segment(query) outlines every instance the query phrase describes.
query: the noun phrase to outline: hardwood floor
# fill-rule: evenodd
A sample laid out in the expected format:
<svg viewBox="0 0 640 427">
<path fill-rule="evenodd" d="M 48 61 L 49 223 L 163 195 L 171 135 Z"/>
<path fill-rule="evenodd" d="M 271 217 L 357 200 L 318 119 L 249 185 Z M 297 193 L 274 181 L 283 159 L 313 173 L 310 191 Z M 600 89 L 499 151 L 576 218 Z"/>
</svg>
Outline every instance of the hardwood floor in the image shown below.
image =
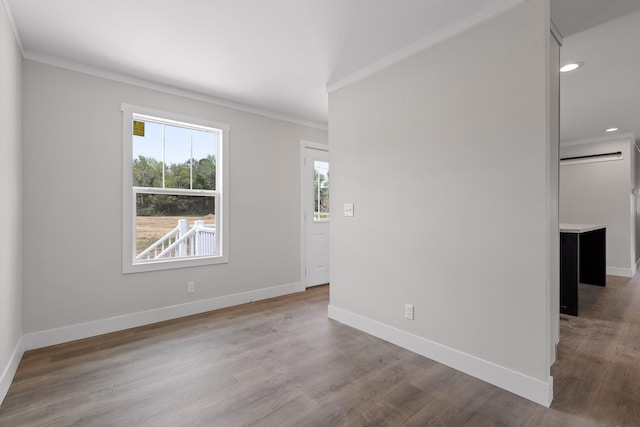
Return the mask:
<svg viewBox="0 0 640 427">
<path fill-rule="evenodd" d="M 327 319 L 328 286 L 313 288 L 306 292 L 36 350 L 25 353 L 7 397 L 0 408 L 0 426 L 316 426 L 427 426 L 629 426 L 640 425 L 640 281 L 610 277 L 606 288 L 580 285 L 581 317 L 562 316 L 559 360 L 553 368 L 555 399 L 550 410 L 447 367 L 333 321 Z"/>
</svg>

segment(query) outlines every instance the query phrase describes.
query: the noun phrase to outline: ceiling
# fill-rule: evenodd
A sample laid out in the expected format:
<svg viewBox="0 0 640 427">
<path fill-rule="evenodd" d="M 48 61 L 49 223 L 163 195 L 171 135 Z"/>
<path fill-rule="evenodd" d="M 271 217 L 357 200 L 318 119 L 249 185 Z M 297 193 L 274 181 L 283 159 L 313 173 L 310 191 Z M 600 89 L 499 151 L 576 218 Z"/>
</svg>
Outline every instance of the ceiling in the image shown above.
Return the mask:
<svg viewBox="0 0 640 427">
<path fill-rule="evenodd" d="M 521 0 L 357 0 L 91 0 L 1 0 L 11 15 L 25 57 L 79 69 L 97 71 L 109 75 L 138 79 L 211 98 L 226 103 L 323 127 L 327 122 L 327 87 L 345 81 L 362 70 L 409 48 L 444 35 L 516 3 Z M 562 77 L 562 140 L 593 136 L 604 126 L 617 125 L 617 110 L 640 117 L 638 105 L 625 105 L 626 101 L 640 100 L 638 49 L 631 46 L 633 40 L 640 40 L 638 30 L 599 29 L 638 14 L 640 0 L 552 0 L 552 19 L 565 39 L 561 57 L 585 62 L 584 68 Z M 640 135 L 640 129 L 621 112 L 619 128 Z M 630 72 L 621 72 L 612 66 L 623 63 Z M 606 112 L 607 125 L 595 124 Z M 601 82 L 615 83 L 617 92 Z"/>
<path fill-rule="evenodd" d="M 605 135 L 604 130 L 613 127 L 619 128 L 619 133 L 631 132 L 640 143 L 640 0 L 552 0 L 552 20 L 564 37 L 561 52 L 561 63 L 584 62 L 584 66 L 573 72 L 561 74 L 561 140 L 565 142 L 575 140 L 601 137 Z"/>
</svg>

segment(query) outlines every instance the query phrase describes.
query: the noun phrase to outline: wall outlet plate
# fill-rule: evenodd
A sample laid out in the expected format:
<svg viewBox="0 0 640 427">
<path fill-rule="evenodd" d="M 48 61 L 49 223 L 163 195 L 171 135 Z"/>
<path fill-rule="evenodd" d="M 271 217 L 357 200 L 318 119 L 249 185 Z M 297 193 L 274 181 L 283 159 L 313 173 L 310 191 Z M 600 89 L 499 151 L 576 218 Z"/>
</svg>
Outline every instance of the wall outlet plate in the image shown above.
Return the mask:
<svg viewBox="0 0 640 427">
<path fill-rule="evenodd" d="M 405 304 L 405 317 L 406 319 L 413 320 L 414 318 L 414 306 L 410 304 Z"/>
<path fill-rule="evenodd" d="M 347 217 L 353 217 L 354 215 L 354 204 L 352 203 L 345 203 L 344 206 L 344 216 Z"/>
<path fill-rule="evenodd" d="M 187 293 L 194 293 L 195 291 L 195 283 L 194 281 L 190 281 L 188 282 L 187 283 Z"/>
</svg>

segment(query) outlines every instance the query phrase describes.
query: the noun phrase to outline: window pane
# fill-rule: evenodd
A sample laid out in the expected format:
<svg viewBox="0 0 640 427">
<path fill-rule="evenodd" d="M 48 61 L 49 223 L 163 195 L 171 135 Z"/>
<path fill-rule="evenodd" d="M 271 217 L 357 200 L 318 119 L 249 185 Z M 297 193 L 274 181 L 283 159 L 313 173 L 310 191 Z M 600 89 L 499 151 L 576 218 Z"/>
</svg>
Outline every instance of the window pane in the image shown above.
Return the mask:
<svg viewBox="0 0 640 427">
<path fill-rule="evenodd" d="M 217 133 L 194 130 L 192 134 L 193 178 L 192 188 L 197 189 L 216 190 L 216 164 L 217 142 Z"/>
<path fill-rule="evenodd" d="M 191 156 L 190 139 L 190 130 L 186 128 L 164 125 L 165 151 L 165 188 L 175 188 L 190 189 L 190 160 Z"/>
<path fill-rule="evenodd" d="M 224 223 L 222 213 L 227 207 L 227 184 L 216 172 L 222 172 L 228 141 L 229 125 L 130 105 L 122 103 L 123 127 L 128 130 L 123 142 L 124 153 L 123 205 L 124 211 L 122 232 L 123 238 L 123 273 L 130 273 L 217 264 L 228 262 L 228 226 Z"/>
<path fill-rule="evenodd" d="M 136 257 L 138 262 L 156 259 L 170 259 L 179 257 L 211 255 L 216 253 L 216 240 L 215 231 L 216 221 L 214 196 L 195 196 L 152 194 L 145 194 L 137 193 L 136 198 Z M 196 225 L 196 221 L 204 222 Z M 186 221 L 180 225 L 180 220 Z"/>
<path fill-rule="evenodd" d="M 162 187 L 162 125 L 157 123 L 134 120 L 136 122 L 142 123 L 132 137 L 133 185 L 143 187 Z"/>
<path fill-rule="evenodd" d="M 314 221 L 329 221 L 329 163 L 327 162 L 315 160 L 314 163 L 314 185 L 315 199 L 314 208 Z"/>
</svg>

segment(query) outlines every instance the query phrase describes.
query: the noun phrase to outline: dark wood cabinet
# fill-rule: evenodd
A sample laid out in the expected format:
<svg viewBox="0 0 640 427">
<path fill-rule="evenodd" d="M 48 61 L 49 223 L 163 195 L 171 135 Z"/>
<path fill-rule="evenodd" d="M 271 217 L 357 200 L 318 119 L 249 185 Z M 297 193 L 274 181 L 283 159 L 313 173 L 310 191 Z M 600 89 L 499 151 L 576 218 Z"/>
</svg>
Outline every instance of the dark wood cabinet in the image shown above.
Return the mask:
<svg viewBox="0 0 640 427">
<path fill-rule="evenodd" d="M 560 312 L 566 314 L 577 316 L 579 309 L 578 284 L 581 283 L 602 286 L 606 286 L 606 228 L 602 226 L 576 225 L 562 224 L 560 232 Z"/>
<path fill-rule="evenodd" d="M 566 314 L 578 316 L 578 283 L 579 279 L 578 272 L 578 233 L 561 233 L 560 240 L 560 312 Z"/>
</svg>

